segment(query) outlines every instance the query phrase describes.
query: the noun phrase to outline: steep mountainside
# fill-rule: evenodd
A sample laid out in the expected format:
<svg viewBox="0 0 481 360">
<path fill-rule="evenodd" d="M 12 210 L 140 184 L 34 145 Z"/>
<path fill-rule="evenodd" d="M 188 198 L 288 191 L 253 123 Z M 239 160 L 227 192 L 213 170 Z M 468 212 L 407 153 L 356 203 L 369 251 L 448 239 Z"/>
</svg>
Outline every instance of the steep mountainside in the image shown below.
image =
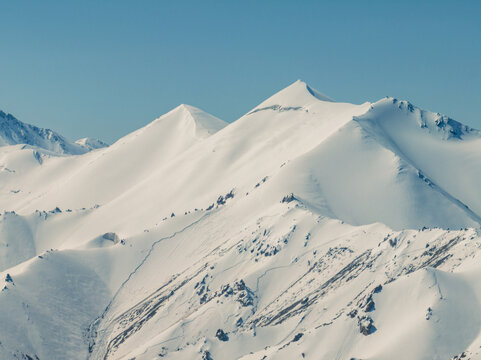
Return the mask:
<svg viewBox="0 0 481 360">
<path fill-rule="evenodd" d="M 298 81 L 269 98 L 230 125 L 194 107 L 182 105 L 108 147 L 78 156 L 53 156 L 46 150 L 18 145 L 0 147 L 0 277 L 4 282 L 0 297 L 0 358 L 5 359 L 309 359 L 481 359 L 481 287 L 479 283 L 481 248 L 481 133 L 442 115 L 419 109 L 408 102 L 390 98 L 359 105 L 337 102 Z"/>
</svg>

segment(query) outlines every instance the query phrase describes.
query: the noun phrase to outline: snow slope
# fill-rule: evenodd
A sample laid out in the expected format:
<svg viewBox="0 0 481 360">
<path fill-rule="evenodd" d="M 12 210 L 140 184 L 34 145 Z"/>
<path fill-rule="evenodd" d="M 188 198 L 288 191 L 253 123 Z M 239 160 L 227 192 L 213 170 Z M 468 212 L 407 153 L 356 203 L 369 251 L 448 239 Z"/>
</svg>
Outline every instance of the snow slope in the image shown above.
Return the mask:
<svg viewBox="0 0 481 360">
<path fill-rule="evenodd" d="M 182 105 L 111 145 L 79 156 L 54 156 L 47 150 L 17 145 L 0 148 L 0 268 L 4 290 L 0 292 L 1 321 L 0 334 L 0 357 L 7 359 L 161 359 L 422 359 L 481 358 L 481 297 L 480 275 L 481 221 L 481 133 L 442 115 L 422 110 L 407 102 L 389 98 L 359 105 L 336 102 L 297 80 L 229 125 L 191 105 Z"/>
<path fill-rule="evenodd" d="M 120 196 L 138 183 L 166 161 L 223 127 L 226 123 L 196 108 L 185 105 L 181 105 L 142 128 L 122 138 L 110 146 L 76 158 L 52 158 L 44 162 L 42 166 L 34 168 L 27 176 L 17 176 L 11 172 L 5 184 L 6 188 L 2 193 L 6 195 L 1 202 L 7 209 L 24 210 L 29 213 L 37 209 L 52 209 L 58 206 L 62 208 L 73 208 L 91 207 L 97 204 L 103 204 Z M 14 187 L 21 190 L 19 194 L 11 194 L 9 189 Z"/>
</svg>

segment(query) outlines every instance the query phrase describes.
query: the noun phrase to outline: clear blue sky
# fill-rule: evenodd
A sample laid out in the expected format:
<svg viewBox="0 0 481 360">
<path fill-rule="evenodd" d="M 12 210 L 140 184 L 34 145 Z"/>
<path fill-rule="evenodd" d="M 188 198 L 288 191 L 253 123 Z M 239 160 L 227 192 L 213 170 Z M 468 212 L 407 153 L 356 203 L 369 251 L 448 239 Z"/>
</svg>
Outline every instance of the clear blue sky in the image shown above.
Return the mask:
<svg viewBox="0 0 481 360">
<path fill-rule="evenodd" d="M 481 129 L 481 0 L 434 1 L 245 1 L 98 1 L 0 0 L 0 109 L 12 113 L 23 121 L 54 129 L 72 139 L 88 136 L 100 138 L 110 142 L 142 126 L 181 103 L 197 106 L 227 121 L 233 121 L 267 97 L 299 78 L 336 100 L 358 103 L 377 100 L 386 95 L 409 100 L 420 107 L 442 113 Z"/>
</svg>

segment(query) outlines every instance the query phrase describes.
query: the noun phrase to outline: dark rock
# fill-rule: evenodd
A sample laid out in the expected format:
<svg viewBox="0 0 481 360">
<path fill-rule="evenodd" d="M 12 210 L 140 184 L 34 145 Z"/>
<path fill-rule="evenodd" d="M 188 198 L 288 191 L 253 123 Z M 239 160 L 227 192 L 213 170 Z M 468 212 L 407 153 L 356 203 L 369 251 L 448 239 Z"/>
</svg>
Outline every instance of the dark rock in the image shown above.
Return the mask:
<svg viewBox="0 0 481 360">
<path fill-rule="evenodd" d="M 243 322 L 244 322 L 241 316 L 236 322 L 236 327 L 238 327 L 242 326 Z"/>
<path fill-rule="evenodd" d="M 354 309 L 348 313 L 347 316 L 349 316 L 351 318 L 357 317 L 356 316 L 358 312 L 357 309 Z"/>
<path fill-rule="evenodd" d="M 214 208 L 214 203 L 212 203 L 208 208 L 207 206 L 206 211 L 209 211 Z"/>
<path fill-rule="evenodd" d="M 213 360 L 213 359 L 209 351 L 204 351 L 202 355 L 202 360 Z"/>
<path fill-rule="evenodd" d="M 116 244 L 120 242 L 120 238 L 119 237 L 116 233 L 112 232 L 107 232 L 109 233 L 105 233 L 102 237 L 104 239 L 109 240 L 113 242 Z"/>
<path fill-rule="evenodd" d="M 288 203 L 293 201 L 296 200 L 296 199 L 293 193 L 290 194 L 285 196 L 284 196 L 281 202 L 282 203 Z"/>
<path fill-rule="evenodd" d="M 428 307 L 426 314 L 426 320 L 430 320 L 430 319 L 432 315 L 432 308 L 430 307 Z"/>
<path fill-rule="evenodd" d="M 299 333 L 295 335 L 292 341 L 295 342 L 299 341 L 303 336 L 305 334 L 301 333 Z"/>
<path fill-rule="evenodd" d="M 160 357 L 164 357 L 168 354 L 167 349 L 166 347 L 162 347 L 161 350 L 160 354 L 159 352 L 158 355 Z"/>
<path fill-rule="evenodd" d="M 221 329 L 218 329 L 215 336 L 221 341 L 223 341 L 225 342 L 229 340 L 229 338 L 227 334 Z"/>
<path fill-rule="evenodd" d="M 366 312 L 370 312 L 374 310 L 375 308 L 375 304 L 372 298 L 372 296 L 371 294 L 368 298 L 364 307 L 364 311 Z"/>
<path fill-rule="evenodd" d="M 373 333 L 376 329 L 373 324 L 373 320 L 368 316 L 358 317 L 358 323 L 360 330 L 361 334 L 367 336 Z"/>
<path fill-rule="evenodd" d="M 6 282 L 14 284 L 13 280 L 10 274 L 7 273 L 5 279 Z"/>
<path fill-rule="evenodd" d="M 233 287 L 234 289 L 234 293 L 237 295 L 235 300 L 242 304 L 241 305 L 245 307 L 248 306 L 252 306 L 254 303 L 254 294 L 251 289 L 248 288 L 243 280 L 242 279 L 240 280 L 235 282 Z"/>
</svg>

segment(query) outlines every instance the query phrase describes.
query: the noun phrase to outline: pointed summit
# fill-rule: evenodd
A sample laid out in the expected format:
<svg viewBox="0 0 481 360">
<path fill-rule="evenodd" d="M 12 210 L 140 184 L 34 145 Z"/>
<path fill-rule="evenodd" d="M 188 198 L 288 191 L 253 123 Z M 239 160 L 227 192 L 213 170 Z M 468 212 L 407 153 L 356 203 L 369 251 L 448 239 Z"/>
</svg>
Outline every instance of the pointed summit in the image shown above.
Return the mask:
<svg viewBox="0 0 481 360">
<path fill-rule="evenodd" d="M 196 133 L 206 133 L 212 135 L 226 126 L 228 123 L 200 109 L 190 105 L 185 104 L 181 104 L 176 108 L 183 110 L 189 119 L 190 118 L 194 123 L 196 128 Z"/>
<path fill-rule="evenodd" d="M 276 105 L 287 106 L 304 106 L 309 104 L 313 102 L 319 101 L 334 102 L 334 100 L 312 88 L 308 86 L 303 80 L 298 80 L 293 83 L 275 94 L 260 104 L 259 107 L 263 107 Z"/>
<path fill-rule="evenodd" d="M 185 104 L 180 104 L 172 110 L 156 119 L 146 126 L 146 128 L 152 127 L 156 127 L 162 124 L 162 126 L 167 126 L 168 122 L 173 124 L 169 126 L 174 126 L 178 127 L 181 126 L 186 130 L 189 128 L 193 129 L 197 136 L 204 137 L 211 135 L 215 133 L 226 126 L 228 123 L 202 110 L 193 106 Z"/>
</svg>

